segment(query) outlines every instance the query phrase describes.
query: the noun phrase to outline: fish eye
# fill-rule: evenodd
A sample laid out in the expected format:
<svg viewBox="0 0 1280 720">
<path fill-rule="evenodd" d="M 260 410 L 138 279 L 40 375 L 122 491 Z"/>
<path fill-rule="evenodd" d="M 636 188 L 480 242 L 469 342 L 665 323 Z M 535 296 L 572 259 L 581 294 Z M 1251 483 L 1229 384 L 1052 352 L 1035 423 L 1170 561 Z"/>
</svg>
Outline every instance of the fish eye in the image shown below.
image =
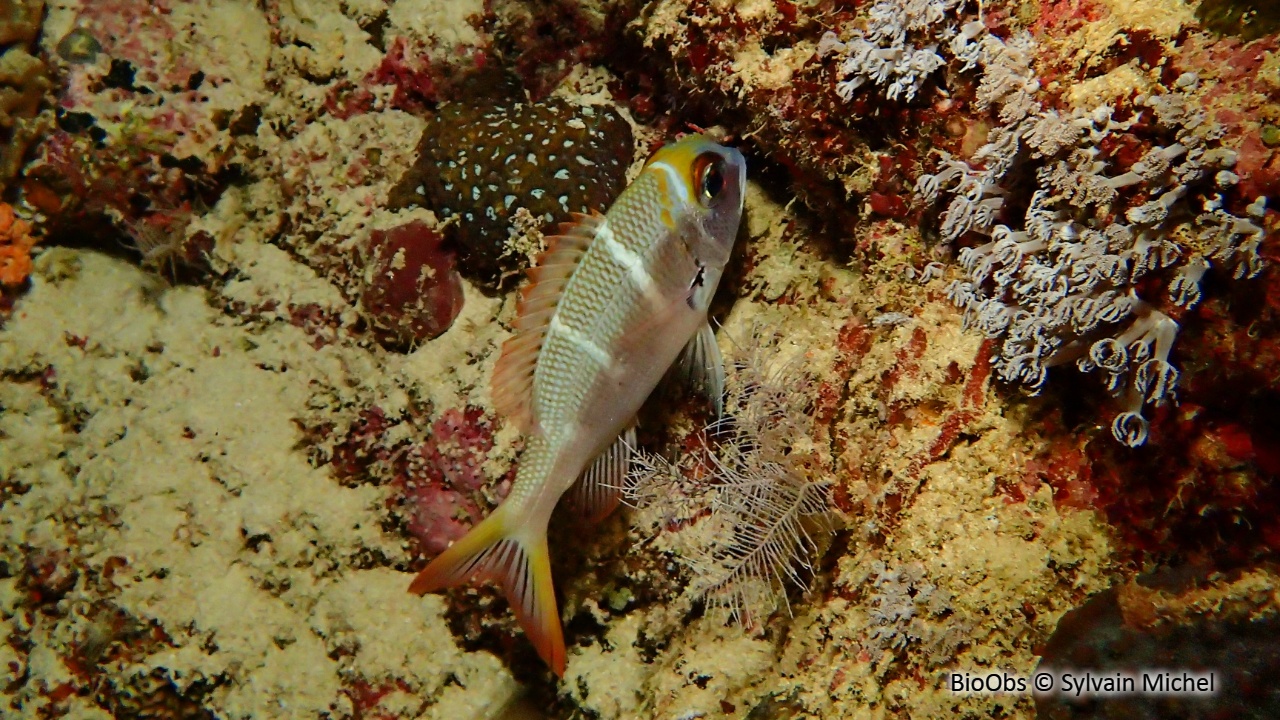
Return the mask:
<svg viewBox="0 0 1280 720">
<path fill-rule="evenodd" d="M 695 162 L 695 180 L 699 193 L 699 200 L 704 206 L 708 206 L 717 198 L 724 188 L 723 159 L 713 153 L 705 153 L 697 158 Z"/>
</svg>

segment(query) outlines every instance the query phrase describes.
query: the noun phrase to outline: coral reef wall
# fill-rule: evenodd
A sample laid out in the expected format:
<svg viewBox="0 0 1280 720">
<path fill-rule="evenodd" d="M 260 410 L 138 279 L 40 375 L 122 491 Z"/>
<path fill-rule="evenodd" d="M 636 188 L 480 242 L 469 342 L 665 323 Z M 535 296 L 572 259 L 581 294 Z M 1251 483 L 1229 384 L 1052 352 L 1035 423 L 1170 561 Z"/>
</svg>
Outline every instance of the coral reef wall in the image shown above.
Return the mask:
<svg viewBox="0 0 1280 720">
<path fill-rule="evenodd" d="M 6 2 L 0 9 L 0 187 L 7 187 L 17 174 L 29 145 L 46 127 L 50 117 L 40 117 L 43 101 L 52 84 L 48 76 L 46 63 L 33 53 L 35 40 L 40 33 L 44 4 L 42 0 Z"/>
<path fill-rule="evenodd" d="M 951 671 L 1027 673 L 1123 637 L 1134 658 L 1188 659 L 1204 637 L 1231 637 L 1220 657 L 1250 653 L 1249 630 L 1273 638 L 1280 601 L 1280 280 L 1280 37 L 1274 14 L 1243 0 L 354 0 L 60 0 L 0 3 L 0 220 L 0 715 L 21 717 L 364 718 L 1030 717 L 1071 711 L 1025 694 L 952 694 Z M 570 213 L 604 208 L 661 142 L 698 128 L 744 150 L 750 167 L 743 229 L 713 310 L 734 398 L 751 398 L 753 377 L 782 378 L 781 423 L 739 421 L 730 443 L 699 400 L 675 388 L 642 414 L 640 440 L 665 502 L 635 502 L 588 532 L 568 513 L 554 517 L 550 543 L 569 655 L 566 677 L 554 678 L 529 647 L 498 592 L 481 585 L 418 598 L 406 592 L 411 576 L 506 497 L 523 439 L 493 408 L 488 379 L 514 319 L 519 276 Z M 785 473 L 800 511 L 755 515 L 745 489 L 714 475 Z M 725 586 L 726 548 L 765 548 L 770 587 L 756 596 Z M 791 539 L 752 545 L 743 537 L 777 526 Z"/>
</svg>

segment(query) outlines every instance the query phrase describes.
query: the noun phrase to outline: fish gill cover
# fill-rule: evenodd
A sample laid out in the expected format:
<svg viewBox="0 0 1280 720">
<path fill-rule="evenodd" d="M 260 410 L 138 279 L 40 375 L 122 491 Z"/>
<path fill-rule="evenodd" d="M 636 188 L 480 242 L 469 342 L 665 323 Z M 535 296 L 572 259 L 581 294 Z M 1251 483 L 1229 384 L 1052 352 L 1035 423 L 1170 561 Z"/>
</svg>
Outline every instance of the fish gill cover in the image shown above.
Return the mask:
<svg viewBox="0 0 1280 720">
<path fill-rule="evenodd" d="M 549 717 L 1030 717 L 1042 708 L 1028 695 L 952 695 L 944 682 L 950 671 L 1031 673 L 1072 634 L 1088 644 L 1117 625 L 1089 607 L 1124 598 L 1132 646 L 1176 658 L 1207 636 L 1271 632 L 1277 605 L 1275 559 L 1280 543 L 1280 329 L 1275 247 L 1280 185 L 1280 59 L 1273 15 L 1263 3 L 1165 0 L 893 0 L 527 0 L 249 1 L 21 0 L 0 13 L 0 181 L 14 218 L 0 244 L 6 277 L 0 307 L 0 715 L 64 717 L 499 717 L 516 698 Z M 564 213 L 605 205 L 650 153 L 677 133 L 701 128 L 744 150 L 750 167 L 744 228 L 714 311 L 727 357 L 760 360 L 737 369 L 724 425 L 678 393 L 643 414 L 639 475 L 665 496 L 586 531 L 572 517 L 555 518 L 552 541 L 569 657 L 564 681 L 552 682 L 489 587 L 419 598 L 404 592 L 411 574 L 488 514 L 509 490 L 522 441 L 488 396 L 489 378 L 514 316 L 517 275 Z M 1153 597 L 1133 578 L 1161 564 L 1202 567 L 1200 584 Z M 550 149 L 571 140 L 588 163 Z M 1251 650 L 1223 642 L 1224 664 Z M 777 328 L 777 343 L 756 342 L 759 327 Z"/>
</svg>

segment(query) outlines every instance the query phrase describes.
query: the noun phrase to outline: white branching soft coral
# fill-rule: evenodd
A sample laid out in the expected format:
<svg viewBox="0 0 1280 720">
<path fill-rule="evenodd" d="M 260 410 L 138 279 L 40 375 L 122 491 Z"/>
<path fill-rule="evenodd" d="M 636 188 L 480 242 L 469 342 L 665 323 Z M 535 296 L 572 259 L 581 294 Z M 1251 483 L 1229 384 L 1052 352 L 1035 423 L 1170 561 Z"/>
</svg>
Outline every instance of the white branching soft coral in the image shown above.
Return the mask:
<svg viewBox="0 0 1280 720">
<path fill-rule="evenodd" d="M 706 599 L 709 606 L 725 608 L 738 622 L 749 625 L 771 614 L 786 598 L 787 585 L 804 588 L 818 547 L 814 533 L 830 530 L 832 517 L 831 489 L 812 440 L 810 380 L 789 366 L 770 370 L 761 342 L 753 342 L 755 349 L 733 363 L 728 374 L 725 417 L 705 429 L 712 446 L 700 455 L 687 455 L 674 463 L 661 456 L 639 452 L 625 489 L 629 505 L 656 510 L 666 518 L 694 518 L 697 528 L 685 532 L 688 542 L 678 543 L 680 556 L 695 574 L 690 591 Z"/>
<path fill-rule="evenodd" d="M 890 568 L 878 559 L 873 565 L 874 576 L 868 585 L 869 627 L 862 645 L 874 660 L 886 652 L 896 655 L 911 645 L 922 646 L 931 665 L 949 661 L 968 635 L 968 628 L 954 623 L 941 623 L 937 620 L 951 612 L 952 596 L 945 590 L 939 588 L 927 578 L 924 567 L 919 563 L 909 563 L 897 568 Z"/>
<path fill-rule="evenodd" d="M 938 43 L 915 45 L 912 37 L 937 35 L 948 37 L 955 34 L 954 21 L 947 21 L 966 0 L 882 0 L 870 8 L 866 30 L 857 30 L 853 37 L 843 42 L 832 32 L 825 33 L 817 49 L 821 57 L 836 52 L 843 58 L 840 65 L 841 80 L 837 85 L 837 93 L 845 100 L 851 99 L 854 92 L 868 82 L 883 88 L 886 98 L 910 101 L 916 96 L 926 78 L 946 63 L 938 51 Z M 933 30 L 934 26 L 948 28 L 940 33 Z"/>
<path fill-rule="evenodd" d="M 1221 193 L 1235 183 L 1235 153 L 1215 145 L 1222 132 L 1189 107 L 1186 94 L 1198 85 L 1196 76 L 1180 76 L 1172 93 L 1138 97 L 1126 120 L 1117 122 L 1115 108 L 1106 105 L 1065 116 L 1011 92 L 989 93 L 993 103 L 1015 102 L 1016 110 L 1000 107 L 1003 122 L 968 163 L 943 154 L 939 171 L 917 180 L 916 195 L 928 203 L 950 196 L 939 228 L 948 243 L 971 231 L 989 237 L 987 242 L 961 249 L 958 258 L 966 276 L 950 284 L 947 296 L 964 311 L 964 324 L 1002 342 L 992 362 L 1000 378 L 1040 391 L 1050 367 L 1074 361 L 1082 371 L 1100 373 L 1108 390 L 1125 406 L 1111 424 L 1114 436 L 1129 447 L 1143 444 L 1149 431 L 1142 407 L 1173 399 L 1179 376 L 1169 358 L 1178 325 L 1138 295 L 1137 284 L 1150 273 L 1170 269 L 1169 296 L 1172 303 L 1189 308 L 1200 300 L 1199 281 L 1216 263 L 1238 278 L 1254 277 L 1261 269 L 1263 197 L 1248 206 L 1245 219 L 1223 211 Z M 1109 175 L 1102 141 L 1129 131 L 1147 115 L 1145 133 L 1162 139 L 1124 172 Z M 1017 168 L 1022 178 L 1034 172 L 1035 189 L 1020 218 L 1004 218 L 1005 180 Z M 1004 56 L 1010 62 L 1030 51 L 1021 48 Z M 1037 85 L 1019 80 L 1014 86 L 1028 89 Z"/>
<path fill-rule="evenodd" d="M 980 20 L 962 21 L 962 11 L 968 0 L 881 0 L 869 8 L 866 29 L 856 29 L 848 40 L 843 41 L 833 32 L 826 32 L 817 47 L 820 58 L 833 53 L 841 57 L 836 91 L 846 102 L 858 90 L 869 83 L 880 88 L 887 99 L 910 101 L 917 96 L 927 78 L 948 62 L 940 51 L 948 53 L 966 70 L 979 67 L 984 71 L 978 93 L 978 107 L 1000 106 L 1002 120 L 1012 122 L 1040 109 L 1035 97 L 1040 85 L 1030 67 L 1033 44 L 1030 35 L 1023 33 L 1006 42 L 988 32 Z"/>
</svg>

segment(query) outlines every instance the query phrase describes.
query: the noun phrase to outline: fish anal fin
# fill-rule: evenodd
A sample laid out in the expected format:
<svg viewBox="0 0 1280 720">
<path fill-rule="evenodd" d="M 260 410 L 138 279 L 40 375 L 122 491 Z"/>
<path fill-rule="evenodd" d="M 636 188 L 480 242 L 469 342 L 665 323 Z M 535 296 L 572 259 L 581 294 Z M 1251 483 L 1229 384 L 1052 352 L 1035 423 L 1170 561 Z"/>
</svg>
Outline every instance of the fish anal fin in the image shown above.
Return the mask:
<svg viewBox="0 0 1280 720">
<path fill-rule="evenodd" d="M 633 423 L 619 436 L 611 446 L 598 456 L 590 467 L 580 476 L 567 495 L 566 500 L 573 511 L 579 514 L 590 523 L 596 523 L 608 516 L 620 502 L 622 488 L 636 443 L 636 431 Z"/>
<path fill-rule="evenodd" d="M 560 234 L 547 238 L 547 248 L 528 272 L 528 283 L 521 293 L 514 325 L 515 334 L 504 343 L 502 352 L 496 364 L 491 384 L 493 401 L 498 412 L 516 423 L 522 433 L 536 432 L 537 424 L 532 404 L 534 370 L 552 316 L 567 282 L 603 221 L 603 216 L 598 214 L 584 215 L 574 213 L 574 222 L 561 224 Z"/>
<path fill-rule="evenodd" d="M 703 393 L 711 403 L 718 417 L 722 415 L 725 383 L 725 372 L 723 359 L 714 334 L 709 322 L 704 322 L 699 330 L 682 350 L 674 367 L 683 382 Z"/>
<path fill-rule="evenodd" d="M 563 676 L 566 663 L 566 652 L 555 595 L 545 531 L 513 533 L 508 531 L 504 512 L 501 507 L 434 560 L 414 578 L 409 588 L 410 592 L 421 595 L 475 579 L 492 581 L 500 586 L 526 635 L 534 645 L 539 655 L 558 676 Z"/>
</svg>

